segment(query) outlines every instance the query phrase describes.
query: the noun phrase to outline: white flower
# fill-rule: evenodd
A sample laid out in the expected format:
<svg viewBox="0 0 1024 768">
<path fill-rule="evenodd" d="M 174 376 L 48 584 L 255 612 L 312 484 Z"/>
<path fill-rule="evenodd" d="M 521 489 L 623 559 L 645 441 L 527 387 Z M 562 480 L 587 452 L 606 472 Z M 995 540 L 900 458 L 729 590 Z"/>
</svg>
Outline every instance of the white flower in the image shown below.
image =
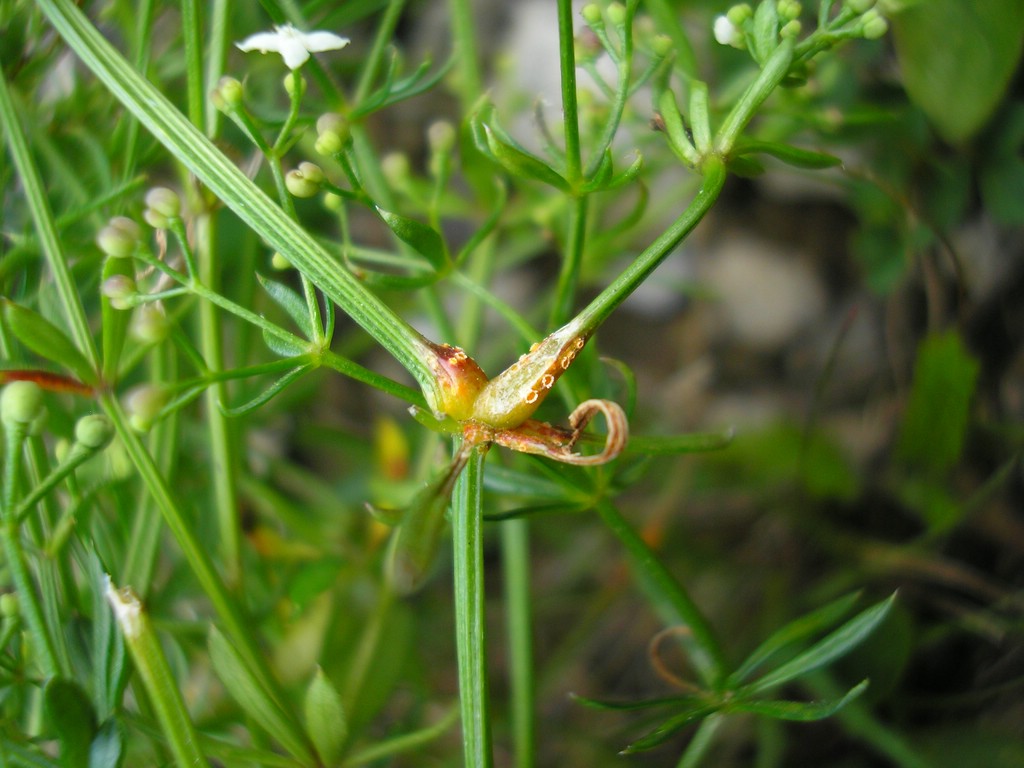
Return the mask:
<svg viewBox="0 0 1024 768">
<path fill-rule="evenodd" d="M 315 31 L 308 33 L 301 32 L 290 24 L 275 26 L 273 32 L 263 32 L 255 34 L 236 44 L 237 48 L 245 52 L 256 50 L 262 53 L 274 52 L 280 54 L 288 68 L 294 70 L 302 66 L 309 58 L 310 54 L 341 49 L 349 43 L 349 39 L 329 32 Z"/>
<path fill-rule="evenodd" d="M 735 46 L 741 40 L 741 32 L 726 15 L 721 15 L 715 18 L 713 29 L 714 36 L 717 42 L 723 45 Z"/>
</svg>

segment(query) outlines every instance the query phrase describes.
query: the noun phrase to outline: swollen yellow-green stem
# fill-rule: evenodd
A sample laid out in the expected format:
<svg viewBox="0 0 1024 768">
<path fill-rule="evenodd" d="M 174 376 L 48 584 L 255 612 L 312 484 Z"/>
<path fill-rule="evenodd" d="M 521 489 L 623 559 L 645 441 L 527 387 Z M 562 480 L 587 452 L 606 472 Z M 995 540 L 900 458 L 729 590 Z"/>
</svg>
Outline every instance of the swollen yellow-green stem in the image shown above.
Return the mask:
<svg viewBox="0 0 1024 768">
<path fill-rule="evenodd" d="M 524 423 L 537 409 L 560 376 L 567 370 L 585 344 L 589 335 L 578 317 L 536 344 L 516 362 L 485 385 L 473 404 L 471 419 L 479 423 L 498 430 L 514 429 Z"/>
</svg>

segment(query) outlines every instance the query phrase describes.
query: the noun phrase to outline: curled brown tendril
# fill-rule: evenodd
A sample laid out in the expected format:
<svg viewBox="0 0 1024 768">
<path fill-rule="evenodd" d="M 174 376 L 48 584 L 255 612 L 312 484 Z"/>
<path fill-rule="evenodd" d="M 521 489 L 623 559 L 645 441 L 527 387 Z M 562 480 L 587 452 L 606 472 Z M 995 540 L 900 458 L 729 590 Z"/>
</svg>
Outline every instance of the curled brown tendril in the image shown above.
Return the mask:
<svg viewBox="0 0 1024 768">
<path fill-rule="evenodd" d="M 527 420 L 514 429 L 499 430 L 474 422 L 463 423 L 463 434 L 467 444 L 493 443 L 515 451 L 543 456 L 559 462 L 580 466 L 595 466 L 610 462 L 621 453 L 628 441 L 629 430 L 627 418 L 622 408 L 615 403 L 607 400 L 591 399 L 580 404 L 569 416 L 570 430 L 535 420 Z M 607 432 L 602 450 L 596 454 L 584 454 L 573 451 L 587 426 L 599 412 L 605 417 Z"/>
</svg>

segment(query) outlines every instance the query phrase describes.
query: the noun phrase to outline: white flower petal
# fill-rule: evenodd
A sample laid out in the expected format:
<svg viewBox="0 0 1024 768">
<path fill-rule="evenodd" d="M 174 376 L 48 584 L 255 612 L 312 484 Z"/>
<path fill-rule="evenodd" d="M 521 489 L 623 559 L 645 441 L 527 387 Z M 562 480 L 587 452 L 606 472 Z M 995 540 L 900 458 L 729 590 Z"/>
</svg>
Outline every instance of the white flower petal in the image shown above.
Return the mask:
<svg viewBox="0 0 1024 768">
<path fill-rule="evenodd" d="M 274 52 L 279 52 L 281 37 L 277 32 L 260 32 L 252 35 L 240 42 L 236 43 L 236 47 L 244 52 L 249 52 L 257 49 L 260 53 Z"/>
<path fill-rule="evenodd" d="M 740 31 L 727 16 L 721 15 L 715 18 L 713 29 L 714 35 L 717 42 L 723 45 L 733 45 L 740 39 Z"/>
<path fill-rule="evenodd" d="M 309 59 L 310 54 L 302 40 L 296 37 L 286 37 L 281 39 L 280 46 L 278 50 L 288 68 L 293 70 L 299 68 Z"/>
<path fill-rule="evenodd" d="M 330 32 L 319 31 L 315 31 L 307 34 L 302 34 L 303 41 L 307 50 L 312 53 L 316 53 L 333 50 L 339 50 L 349 44 L 350 40 Z"/>
</svg>

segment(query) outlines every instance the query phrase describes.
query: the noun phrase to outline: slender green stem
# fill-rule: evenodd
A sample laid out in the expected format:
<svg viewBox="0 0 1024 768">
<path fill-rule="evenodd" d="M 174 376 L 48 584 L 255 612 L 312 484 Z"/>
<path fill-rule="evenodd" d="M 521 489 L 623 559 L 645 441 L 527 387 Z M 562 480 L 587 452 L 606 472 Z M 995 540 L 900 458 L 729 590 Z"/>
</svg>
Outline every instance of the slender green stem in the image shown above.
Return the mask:
<svg viewBox="0 0 1024 768">
<path fill-rule="evenodd" d="M 453 45 L 459 74 L 457 87 L 463 114 L 469 114 L 484 88 L 476 39 L 476 30 L 472 13 L 472 4 L 467 0 L 449 0 L 449 10 L 452 26 Z"/>
<path fill-rule="evenodd" d="M 732 149 L 736 141 L 758 108 L 779 84 L 788 72 L 794 56 L 794 39 L 788 38 L 782 41 L 768 59 L 755 81 L 750 85 L 723 121 L 715 138 L 715 149 L 721 156 L 726 157 Z"/>
<path fill-rule="evenodd" d="M 183 768 L 191 768 L 207 764 L 198 747 L 197 735 L 158 638 L 150 620 L 138 598 L 130 590 L 119 590 L 108 584 L 107 595 L 135 667 L 141 678 L 151 704 L 177 764 Z"/>
<path fill-rule="evenodd" d="M 483 556 L 482 506 L 484 451 L 474 447 L 465 469 L 460 475 L 452 500 L 452 515 L 454 558 L 454 583 L 459 686 L 461 708 L 464 763 L 467 768 L 489 768 L 492 764 L 492 757 L 486 662 Z"/>
<path fill-rule="evenodd" d="M 603 521 L 624 546 L 639 583 L 664 622 L 670 626 L 686 626 L 690 633 L 685 642 L 695 669 L 705 684 L 715 688 L 728 672 L 723 651 L 709 624 L 685 590 L 659 560 L 642 538 L 609 500 L 603 500 L 596 507 Z"/>
<path fill-rule="evenodd" d="M 575 52 L 572 5 L 571 0 L 558 0 L 559 53 L 560 57 L 561 85 L 566 166 L 566 179 L 574 189 L 582 179 L 582 166 L 577 101 Z"/>
<path fill-rule="evenodd" d="M 202 47 L 203 33 L 199 0 L 181 0 L 181 24 L 184 40 L 184 47 L 187 82 L 187 114 L 193 124 L 201 127 L 205 125 L 205 97 L 203 91 L 203 74 Z"/>
<path fill-rule="evenodd" d="M 683 213 L 577 316 L 583 327 L 589 330 L 597 328 L 619 304 L 623 302 L 700 222 L 716 201 L 725 181 L 726 174 L 724 165 L 718 157 L 710 157 L 705 160 L 703 168 L 704 175 L 702 184 L 697 194 Z"/>
<path fill-rule="evenodd" d="M 228 41 L 228 20 L 231 4 L 230 0 L 214 0 L 210 5 L 210 17 L 207 36 L 210 42 L 205 75 L 204 96 L 207 99 L 222 76 L 227 55 Z M 208 136 L 215 137 L 220 134 L 221 112 L 216 109 L 210 109 L 208 103 L 205 108 L 206 120 L 205 130 Z"/>
<path fill-rule="evenodd" d="M 440 402 L 441 396 L 430 362 L 433 356 L 425 340 L 392 310 L 339 265 L 310 234 L 295 223 L 173 107 L 161 93 L 136 73 L 117 51 L 107 42 L 71 0 L 40 0 L 38 4 L 62 37 L 123 104 L 138 117 L 156 138 L 273 248 L 279 251 L 407 368 L 426 391 L 433 402 Z"/>
<path fill-rule="evenodd" d="M 714 713 L 703 721 L 692 738 L 678 764 L 677 768 L 697 768 L 706 756 L 716 734 L 725 720 L 724 716 Z"/>
<path fill-rule="evenodd" d="M 89 328 L 88 322 L 65 256 L 47 197 L 16 113 L 6 79 L 0 71 L 0 122 L 32 216 L 42 250 L 46 258 L 54 280 L 60 304 L 63 308 L 72 338 L 78 348 L 86 357 L 94 369 L 98 369 L 99 356 Z"/>
<path fill-rule="evenodd" d="M 25 556 L 21 541 L 21 529 L 14 515 L 23 455 L 23 447 L 26 435 L 25 424 L 5 424 L 4 436 L 3 479 L 2 499 L 3 505 L 0 509 L 0 531 L 5 561 L 13 585 L 19 597 L 20 611 L 32 641 L 32 648 L 44 677 L 51 677 L 61 671 L 55 644 L 45 619 L 43 610 Z"/>
<path fill-rule="evenodd" d="M 552 308 L 549 327 L 560 327 L 572 316 L 582 262 L 586 231 L 588 204 L 588 196 L 579 196 L 572 201 L 568 224 L 568 231 L 554 300 Z"/>
<path fill-rule="evenodd" d="M 405 0 L 389 0 L 388 5 L 379 24 L 372 48 L 365 59 L 353 102 L 356 107 L 360 106 L 370 93 L 377 75 L 381 67 L 387 48 L 394 36 L 394 31 L 405 5 Z"/>
<path fill-rule="evenodd" d="M 532 768 L 535 763 L 535 744 L 534 677 L 533 668 L 529 546 L 529 522 L 525 519 L 514 519 L 501 524 L 506 603 L 507 607 L 506 618 L 509 652 L 512 724 L 516 768 Z"/>
</svg>

